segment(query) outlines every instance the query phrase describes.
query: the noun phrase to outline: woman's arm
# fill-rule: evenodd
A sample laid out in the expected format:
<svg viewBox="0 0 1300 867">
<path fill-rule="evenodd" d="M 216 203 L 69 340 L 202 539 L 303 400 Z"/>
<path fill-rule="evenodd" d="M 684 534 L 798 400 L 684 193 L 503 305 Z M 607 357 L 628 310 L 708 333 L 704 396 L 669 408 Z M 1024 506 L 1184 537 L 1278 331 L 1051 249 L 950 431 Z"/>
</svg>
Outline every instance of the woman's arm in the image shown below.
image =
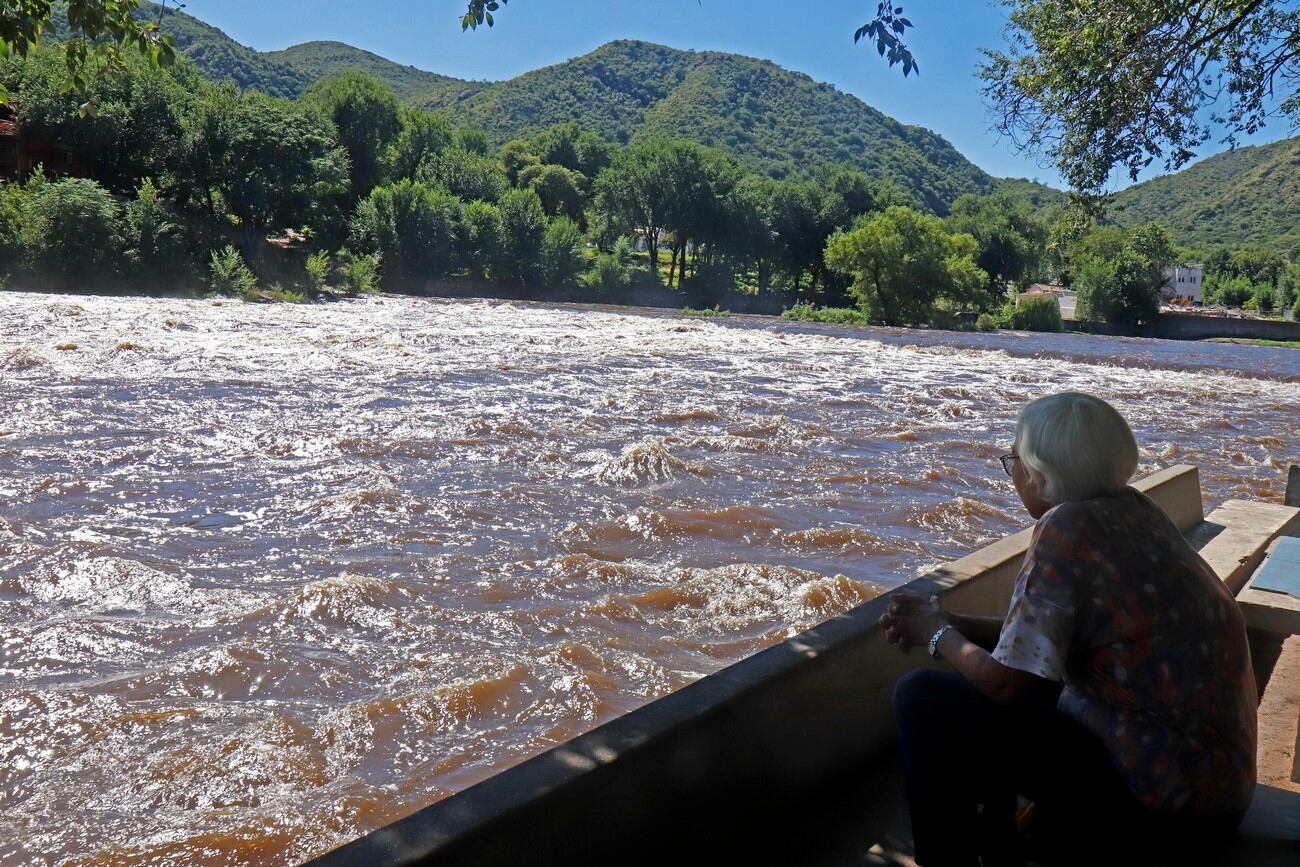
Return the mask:
<svg viewBox="0 0 1300 867">
<path fill-rule="evenodd" d="M 956 629 L 971 641 L 983 649 L 991 652 L 998 643 L 1005 619 L 1004 616 L 961 615 L 945 612 L 948 621 L 954 625 Z"/>
<path fill-rule="evenodd" d="M 961 633 L 959 627 L 946 631 L 937 646 L 940 656 L 947 661 L 982 693 L 999 704 L 1012 704 L 1040 694 L 1047 695 L 1060 689 L 1060 684 L 1032 673 L 1006 666 L 994 659 L 991 654 Z"/>
<path fill-rule="evenodd" d="M 926 647 L 930 636 L 946 622 L 955 626 L 945 632 L 937 646 L 940 657 L 947 661 L 982 693 L 999 704 L 1011 704 L 1041 693 L 1060 688 L 1058 684 L 1047 678 L 1004 665 L 962 632 L 962 625 L 941 609 L 936 599 L 927 600 L 911 593 L 894 593 L 888 612 L 880 617 L 880 624 L 886 628 L 886 639 L 907 653 L 912 646 Z M 972 618 L 975 630 L 991 631 L 994 622 L 1000 618 Z"/>
</svg>

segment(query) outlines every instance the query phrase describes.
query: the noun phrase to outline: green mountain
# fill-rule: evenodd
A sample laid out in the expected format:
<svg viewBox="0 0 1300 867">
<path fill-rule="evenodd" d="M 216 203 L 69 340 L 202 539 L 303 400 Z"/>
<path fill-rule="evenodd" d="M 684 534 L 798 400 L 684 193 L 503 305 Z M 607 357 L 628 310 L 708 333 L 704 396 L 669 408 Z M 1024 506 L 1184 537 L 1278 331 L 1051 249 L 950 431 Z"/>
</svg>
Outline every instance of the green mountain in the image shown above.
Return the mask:
<svg viewBox="0 0 1300 867">
<path fill-rule="evenodd" d="M 1254 243 L 1289 251 L 1300 243 L 1300 137 L 1264 145 L 1245 147 L 1206 158 L 1177 173 L 1142 182 L 1116 194 L 1112 217 L 1123 225 L 1155 220 L 1166 226 L 1179 244 L 1235 245 Z"/>
<path fill-rule="evenodd" d="M 617 40 L 583 56 L 500 82 L 464 81 L 403 65 L 339 42 L 311 42 L 264 54 L 236 42 L 221 30 L 169 7 L 159 20 L 181 50 L 209 77 L 280 96 L 296 97 L 314 82 L 356 68 L 388 82 L 403 101 L 443 111 L 457 124 L 485 128 L 494 146 L 561 122 L 575 122 L 621 144 L 651 135 L 682 137 L 727 150 L 752 169 L 778 177 L 807 177 L 821 165 L 845 163 L 897 183 L 940 214 L 961 193 L 1007 191 L 1042 209 L 1064 204 L 1065 193 L 1030 180 L 991 178 L 933 131 L 900 123 L 850 95 L 767 61 L 715 51 L 684 51 L 640 41 Z M 1123 226 L 1153 220 L 1166 225 L 1179 243 L 1239 245 L 1253 242 L 1289 250 L 1300 242 L 1300 139 L 1217 154 L 1174 174 L 1133 186 L 1116 194 L 1111 217 Z M 146 3 L 138 14 L 158 19 L 160 7 Z"/>
<path fill-rule="evenodd" d="M 358 70 L 387 82 L 401 100 L 409 102 L 420 101 L 431 91 L 453 83 L 464 84 L 456 79 L 396 63 L 373 53 L 335 41 L 314 41 L 293 46 L 285 50 L 268 52 L 260 55 L 269 61 L 288 68 L 310 82 L 332 77 L 348 70 Z"/>
<path fill-rule="evenodd" d="M 776 176 L 810 176 L 819 165 L 847 163 L 899 185 L 940 214 L 962 192 L 990 192 L 997 182 L 930 130 L 902 124 L 835 88 L 763 60 L 716 52 L 692 52 L 636 41 L 616 41 L 578 58 L 501 82 L 467 82 L 402 65 L 338 42 L 314 42 L 262 54 L 234 41 L 221 30 L 171 8 L 161 18 L 165 30 L 207 76 L 281 96 L 295 97 L 317 80 L 357 67 L 388 82 L 403 100 L 446 112 L 455 123 L 485 128 L 494 146 L 560 122 L 574 122 L 619 143 L 653 135 L 681 137 L 728 150 L 750 168 Z M 157 16 L 159 7 L 150 4 L 140 14 Z"/>
<path fill-rule="evenodd" d="M 272 95 L 292 98 L 297 96 L 310 85 L 311 79 L 299 71 L 235 41 L 221 30 L 169 6 L 159 19 L 160 6 L 147 3 L 138 14 L 151 20 L 159 20 L 164 31 L 174 39 L 178 51 L 186 55 L 209 77 L 215 80 L 234 80 L 241 88 L 258 90 Z"/>
<path fill-rule="evenodd" d="M 995 181 L 934 132 L 895 121 L 855 97 L 764 60 L 713 51 L 684 51 L 644 42 L 623 40 L 610 43 L 584 56 L 500 82 L 443 84 L 421 101 L 427 107 L 447 112 L 456 122 L 483 127 L 495 145 L 556 123 L 575 122 L 614 141 L 625 142 L 652 135 L 680 137 L 728 150 L 753 169 L 778 177 L 808 175 L 819 165 L 846 163 L 898 184 L 941 214 L 960 193 L 992 191 Z"/>
</svg>

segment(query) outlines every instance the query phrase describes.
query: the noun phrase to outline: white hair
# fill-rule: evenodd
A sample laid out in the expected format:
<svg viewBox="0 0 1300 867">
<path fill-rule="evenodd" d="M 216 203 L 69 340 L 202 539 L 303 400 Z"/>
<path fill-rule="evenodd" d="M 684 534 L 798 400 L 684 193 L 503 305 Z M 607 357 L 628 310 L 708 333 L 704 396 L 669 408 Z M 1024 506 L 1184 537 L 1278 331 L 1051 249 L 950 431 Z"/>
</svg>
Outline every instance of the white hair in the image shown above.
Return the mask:
<svg viewBox="0 0 1300 867">
<path fill-rule="evenodd" d="M 1041 484 L 1043 499 L 1055 503 L 1084 500 L 1118 491 L 1126 485 L 1136 471 L 1139 459 L 1137 445 L 1130 427 L 1116 409 L 1102 399 L 1080 392 L 1064 392 L 1033 400 L 1022 409 L 1016 424 L 1015 445 L 1024 469 Z"/>
</svg>

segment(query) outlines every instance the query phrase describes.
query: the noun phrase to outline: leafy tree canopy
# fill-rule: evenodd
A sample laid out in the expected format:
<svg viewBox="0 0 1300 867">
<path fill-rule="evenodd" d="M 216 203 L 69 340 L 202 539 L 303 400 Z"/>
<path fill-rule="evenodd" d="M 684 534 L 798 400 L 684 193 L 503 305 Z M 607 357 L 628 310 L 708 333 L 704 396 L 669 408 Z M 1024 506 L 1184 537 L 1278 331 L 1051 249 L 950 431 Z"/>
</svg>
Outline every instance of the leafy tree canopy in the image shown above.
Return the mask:
<svg viewBox="0 0 1300 867">
<path fill-rule="evenodd" d="M 37 46 L 57 10 L 64 14 L 67 27 L 63 47 L 67 89 L 79 92 L 84 90 L 97 71 L 121 69 L 128 53 L 134 50 L 156 65 L 170 65 L 175 59 L 174 42 L 161 31 L 158 20 L 139 15 L 140 0 L 64 0 L 57 4 L 51 0 L 0 0 L 0 56 L 15 53 L 24 56 Z M 83 111 L 90 113 L 94 107 L 93 100 L 83 104 Z M 0 99 L 7 99 L 5 88 L 0 84 Z"/>
<path fill-rule="evenodd" d="M 1115 166 L 1133 177 L 1159 158 L 1172 170 L 1188 162 L 1216 124 L 1227 128 L 1226 142 L 1259 130 L 1270 116 L 1281 113 L 1300 120 L 1300 99 L 1294 86 L 1300 79 L 1300 7 L 1287 0 L 1003 0 L 1011 9 L 1007 51 L 987 51 L 981 73 L 998 128 L 1022 147 L 1051 155 L 1072 187 L 1085 192 L 1101 191 Z M 1272 98 L 1281 90 L 1282 100 L 1275 106 Z"/>
<path fill-rule="evenodd" d="M 318 111 L 334 125 L 340 142 L 350 157 L 353 194 L 359 198 L 368 194 L 380 181 L 383 159 L 403 128 L 400 106 L 391 88 L 380 80 L 361 72 L 350 71 L 336 77 L 317 82 L 304 97 L 306 104 Z"/>
<path fill-rule="evenodd" d="M 901 206 L 891 206 L 883 212 L 864 219 L 856 229 L 832 236 L 826 248 L 826 262 L 829 267 L 852 277 L 851 291 L 873 318 L 890 325 L 923 323 L 930 318 L 935 302 L 941 299 L 962 305 L 978 293 L 988 278 L 975 263 L 976 241 L 970 235 L 948 232 L 941 219 Z"/>
</svg>

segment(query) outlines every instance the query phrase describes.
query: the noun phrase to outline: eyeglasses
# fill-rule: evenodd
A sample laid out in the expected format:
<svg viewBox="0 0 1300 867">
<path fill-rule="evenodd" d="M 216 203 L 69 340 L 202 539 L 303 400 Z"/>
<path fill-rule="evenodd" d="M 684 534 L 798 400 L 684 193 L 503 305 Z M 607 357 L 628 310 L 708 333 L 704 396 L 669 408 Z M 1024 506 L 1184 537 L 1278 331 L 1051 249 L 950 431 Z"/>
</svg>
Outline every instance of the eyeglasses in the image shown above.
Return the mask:
<svg viewBox="0 0 1300 867">
<path fill-rule="evenodd" d="M 1002 466 L 1007 475 L 1012 477 L 1013 473 L 1013 469 L 1012 462 L 1019 459 L 1017 455 L 1011 454 L 1001 455 L 1000 459 Z"/>
</svg>

